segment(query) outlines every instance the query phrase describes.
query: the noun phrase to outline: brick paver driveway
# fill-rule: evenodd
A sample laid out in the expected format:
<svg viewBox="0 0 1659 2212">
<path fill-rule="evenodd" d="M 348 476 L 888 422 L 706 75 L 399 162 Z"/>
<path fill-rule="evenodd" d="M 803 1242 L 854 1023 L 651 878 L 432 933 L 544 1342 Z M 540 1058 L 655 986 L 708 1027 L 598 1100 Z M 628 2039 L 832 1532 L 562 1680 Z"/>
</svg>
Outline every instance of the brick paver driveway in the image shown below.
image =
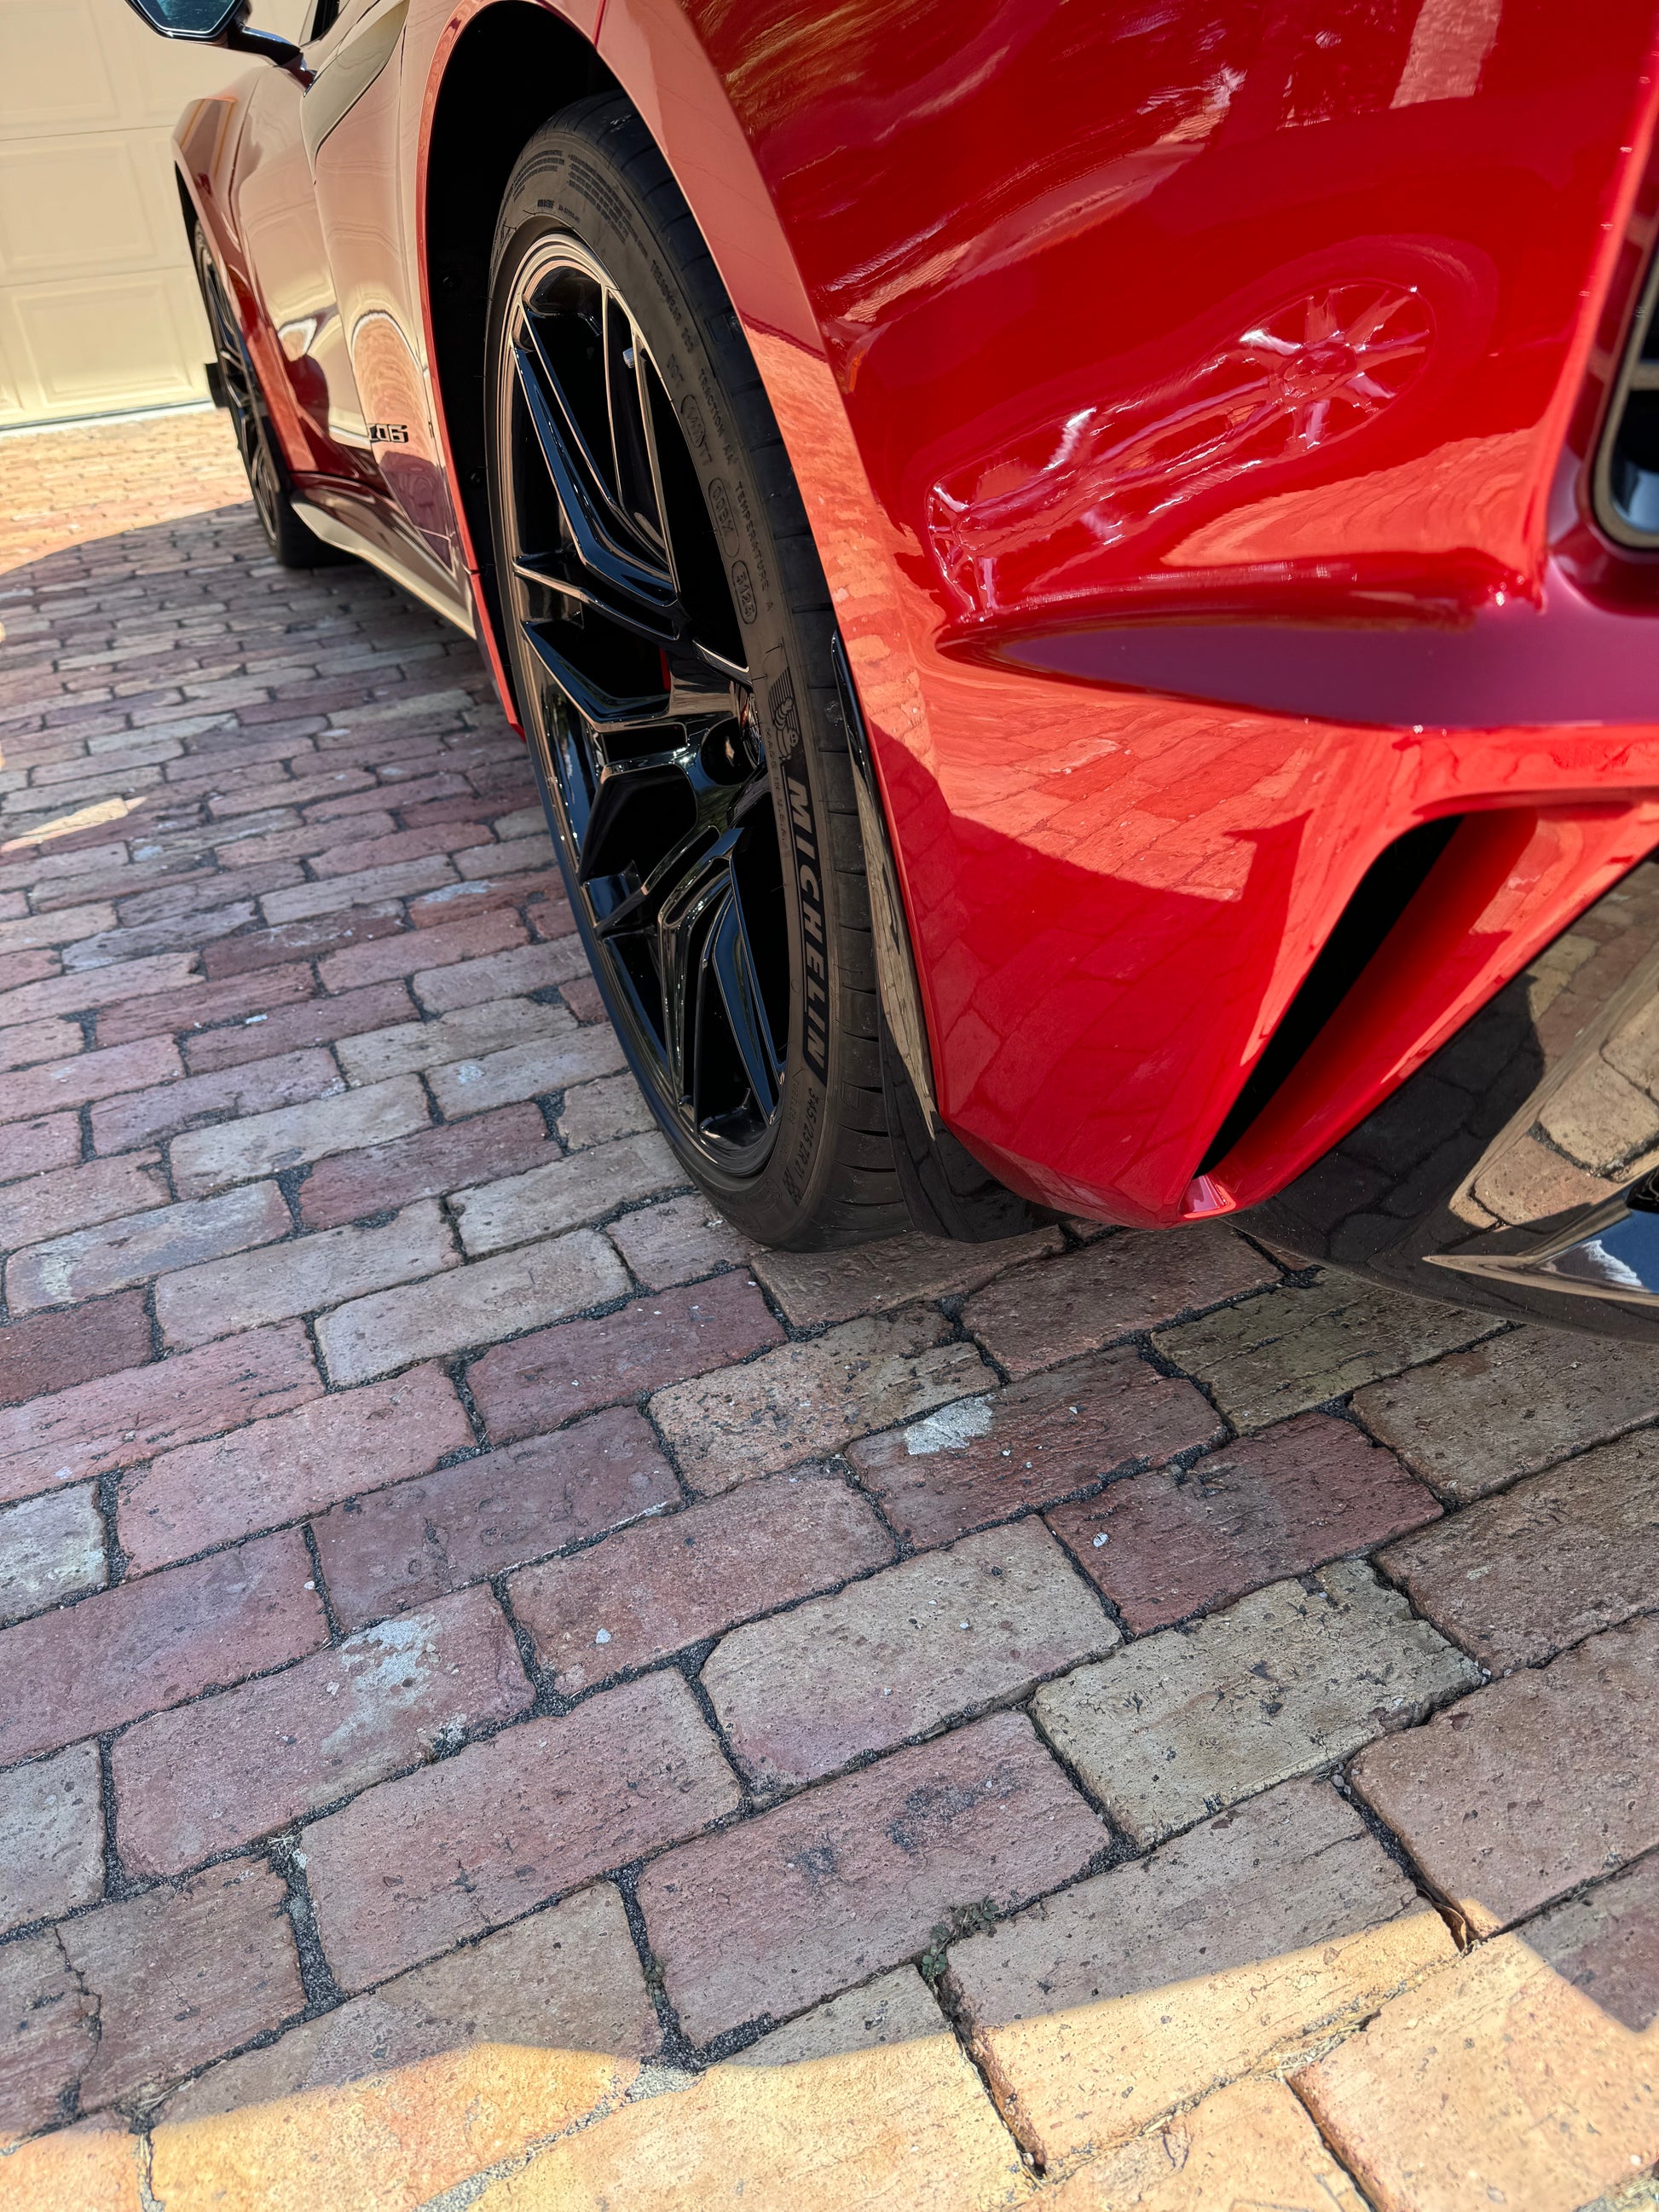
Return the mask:
<svg viewBox="0 0 1659 2212">
<path fill-rule="evenodd" d="M 350 2133 L 331 2120 L 303 2190 L 246 2160 L 229 2193 L 191 2179 L 210 2117 L 484 2044 L 602 2053 L 616 2137 L 588 2126 L 501 2187 L 513 2203 L 650 2203 L 727 2202 L 748 2170 L 726 2122 L 771 2063 L 836 2052 L 807 2103 L 836 2117 L 835 2179 L 766 2136 L 746 2204 L 1335 2204 L 1564 2211 L 1633 2187 L 1659 2154 L 1653 2066 L 1659 1972 L 1657 1365 L 1650 1356 L 1294 1273 L 1225 1225 L 1157 1239 L 1076 1226 L 977 1251 L 911 1239 L 825 1259 L 750 1251 L 688 1191 L 620 1064 L 558 888 L 529 774 L 470 647 L 362 567 L 285 575 L 266 559 L 218 419 L 191 416 L 0 443 L 13 524 L 0 698 L 0 2137 L 42 2137 L 0 2166 L 0 2197 L 80 2153 L 143 2157 L 152 2203 L 312 2203 Z M 534 2112 L 410 2172 L 376 2203 L 420 2202 L 563 2125 L 546 2076 Z M 704 2184 L 674 2162 L 718 2139 Z"/>
</svg>

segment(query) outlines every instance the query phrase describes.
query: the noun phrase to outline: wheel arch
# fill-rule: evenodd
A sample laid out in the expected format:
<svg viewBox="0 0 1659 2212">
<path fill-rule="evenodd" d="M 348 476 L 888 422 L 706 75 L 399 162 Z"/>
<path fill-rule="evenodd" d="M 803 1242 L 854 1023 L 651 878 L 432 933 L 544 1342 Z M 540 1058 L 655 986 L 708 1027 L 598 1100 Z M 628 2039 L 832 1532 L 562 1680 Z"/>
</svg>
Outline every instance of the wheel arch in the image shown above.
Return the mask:
<svg viewBox="0 0 1659 2212">
<path fill-rule="evenodd" d="M 487 0 L 453 18 L 434 58 L 425 100 L 418 192 L 420 260 L 433 392 L 468 565 L 473 572 L 497 684 L 509 713 L 514 713 L 509 667 L 500 644 L 500 610 L 495 584 L 485 483 L 485 349 L 491 247 L 502 196 L 522 147 L 549 117 L 586 94 L 620 88 L 588 38 L 564 15 L 535 0 Z"/>
</svg>

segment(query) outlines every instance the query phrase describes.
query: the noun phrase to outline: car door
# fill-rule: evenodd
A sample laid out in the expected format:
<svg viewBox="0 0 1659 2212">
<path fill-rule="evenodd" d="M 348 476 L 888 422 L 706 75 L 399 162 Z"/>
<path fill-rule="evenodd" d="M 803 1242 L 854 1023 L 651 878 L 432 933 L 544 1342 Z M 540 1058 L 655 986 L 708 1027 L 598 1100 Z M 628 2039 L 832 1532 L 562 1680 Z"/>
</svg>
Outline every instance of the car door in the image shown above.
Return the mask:
<svg viewBox="0 0 1659 2212">
<path fill-rule="evenodd" d="M 411 272 L 415 258 L 407 235 L 401 160 L 404 36 L 409 0 L 347 0 L 331 43 L 329 65 L 303 97 L 301 124 L 344 347 L 364 423 L 364 465 L 423 556 L 441 565 L 464 592 L 458 537 L 441 462 Z"/>
</svg>

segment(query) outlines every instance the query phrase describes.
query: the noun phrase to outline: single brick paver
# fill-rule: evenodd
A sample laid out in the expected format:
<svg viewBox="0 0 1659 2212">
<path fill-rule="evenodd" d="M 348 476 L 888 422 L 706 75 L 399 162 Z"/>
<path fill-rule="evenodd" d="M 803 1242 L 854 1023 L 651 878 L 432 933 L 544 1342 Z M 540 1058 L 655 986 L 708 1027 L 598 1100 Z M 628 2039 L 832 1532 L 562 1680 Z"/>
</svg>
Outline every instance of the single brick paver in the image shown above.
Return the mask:
<svg viewBox="0 0 1659 2212">
<path fill-rule="evenodd" d="M 140 1875 L 173 1875 L 451 1748 L 478 1726 L 507 1721 L 523 1711 L 532 1696 L 505 1619 L 489 1590 L 477 1589 L 368 1629 L 329 1650 L 194 1706 L 143 1721 L 118 1737 L 111 1759 L 121 1819 L 118 1839 L 124 1865 Z"/>
<path fill-rule="evenodd" d="M 788 1344 L 737 1370 L 659 1390 L 650 1403 L 653 1416 L 675 1449 L 691 1486 L 704 1493 L 724 1490 L 750 1475 L 769 1473 L 838 1448 L 861 1432 L 918 1416 L 938 1405 L 994 1386 L 997 1379 L 973 1346 L 950 1340 L 949 1326 L 939 1314 L 912 1308 L 845 1323 L 810 1342 Z"/>
<path fill-rule="evenodd" d="M 0 1679 L 32 1684 L 29 1700 L 0 1704 L 0 1762 L 65 1744 L 300 1656 L 327 1640 L 321 1601 L 309 1587 L 310 1559 L 297 1533 L 273 1536 L 87 1598 L 82 1604 L 35 1617 L 0 1632 Z"/>
<path fill-rule="evenodd" d="M 1356 1393 L 1353 1407 L 1367 1428 L 1450 1502 L 1468 1503 L 1519 1475 L 1537 1472 L 1568 1454 L 1659 1416 L 1659 1376 L 1645 1346 L 1533 1327 L 1521 1328 Z"/>
<path fill-rule="evenodd" d="M 1343 2018 L 1369 2012 L 1418 1972 L 1456 1955 L 1449 1935 L 1348 1806 L 1326 1783 L 1292 1781 L 1162 1847 L 1148 1858 L 1105 1872 L 949 1950 L 949 1982 L 980 2059 L 1047 2162 L 1063 2161 L 1134 2135 L 1152 2119 Z"/>
<path fill-rule="evenodd" d="M 1354 1765 L 1354 1787 L 1401 1837 L 1427 1878 L 1480 1935 L 1510 1925 L 1586 1881 L 1594 1879 L 1659 1844 L 1659 1620 L 1649 1619 L 1592 1638 L 1541 1669 L 1523 1671 L 1463 1701 L 1425 1728 L 1370 1747 Z"/>
<path fill-rule="evenodd" d="M 0 1510 L 0 1622 L 21 1617 L 104 1584 L 107 1576 L 106 1530 L 91 1485 L 85 1484 L 47 1492 Z"/>
<path fill-rule="evenodd" d="M 163 2116 L 169 2121 L 192 2120 L 410 2064 L 480 2042 L 609 2052 L 644 2059 L 659 2048 L 661 2034 L 617 1889 L 600 1881 L 430 1966 L 412 1969 L 319 2019 L 290 2029 L 272 2044 L 211 2069 L 167 2100 Z"/>
<path fill-rule="evenodd" d="M 532 1720 L 374 1792 L 302 1832 L 319 1929 L 342 1985 L 352 1990 L 398 1971 L 592 1878 L 690 1834 L 737 1808 L 738 1788 L 690 1692 L 678 1676 L 666 1673 L 600 1694 L 563 1719 Z"/>
<path fill-rule="evenodd" d="M 1280 1781 L 1346 1756 L 1386 1729 L 1407 1727 L 1435 1705 L 1479 1684 L 1479 1671 L 1361 1565 L 1345 1562 L 1322 1570 L 1307 1582 L 1277 1583 L 1187 1629 L 1167 1629 L 1039 1690 L 1032 1707 L 1042 1726 L 1127 1832 L 1146 1844 Z"/>
<path fill-rule="evenodd" d="M 60 1312 L 12 1320 L 0 1333 L 0 1406 L 13 1405 L 55 1393 L 143 1363 L 151 1353 L 150 1329 L 141 1296 L 127 1293 Z"/>
<path fill-rule="evenodd" d="M 1432 1494 L 1348 1423 L 1309 1413 L 1262 1432 L 1249 1441 L 1206 1455 L 1182 1473 L 1153 1471 L 1109 1486 L 1097 1498 L 1049 1510 L 1048 1521 L 1136 1635 L 1145 1633 L 1346 1554 L 1358 1553 L 1437 1517 L 1440 1510 Z"/>
<path fill-rule="evenodd" d="M 291 1233 L 291 1217 L 277 1183 L 268 1180 L 240 1187 L 214 1198 L 165 1204 L 15 1253 L 6 1264 L 5 1281 L 9 1308 L 20 1314 L 119 1290 L 203 1262 L 272 1243 Z M 225 1333 L 210 1326 L 205 1335 Z"/>
<path fill-rule="evenodd" d="M 967 1302 L 963 1323 L 1011 1375 L 1022 1376 L 1103 1346 L 1117 1338 L 1141 1332 L 1279 1280 L 1279 1270 L 1231 1231 L 1216 1223 L 1169 1234 L 1123 1235 L 1102 1240 L 1078 1259 L 1059 1266 L 1034 1267 L 1004 1279 Z"/>
<path fill-rule="evenodd" d="M 301 1407 L 234 1428 L 223 1437 L 163 1453 L 120 1480 L 118 1511 L 121 1541 L 133 1571 L 143 1572 L 206 1547 L 325 1509 L 341 1499 L 426 1472 L 440 1459 L 471 1444 L 471 1431 L 455 1388 L 440 1369 L 430 1364 L 410 1369 L 393 1380 L 312 1398 Z"/>
<path fill-rule="evenodd" d="M 173 1273 L 159 1284 L 155 1302 L 157 1321 L 167 1345 L 189 1347 L 236 1331 L 310 1312 L 396 1285 L 427 1279 L 459 1262 L 448 1223 L 435 1200 L 411 1206 L 380 1226 L 346 1226 Z"/>
<path fill-rule="evenodd" d="M 1121 1634 L 1039 1521 L 965 1540 L 948 1552 L 894 1566 L 836 1594 L 728 1634 L 702 1668 L 700 1680 L 746 1778 L 760 1790 L 808 1781 L 978 1710 L 1023 1698 L 1043 1678 L 1113 1649 Z"/>
<path fill-rule="evenodd" d="M 699 2043 L 750 2019 L 786 2019 L 832 1993 L 922 1951 L 938 1923 L 949 1933 L 951 1909 L 988 1899 L 1003 1911 L 1078 1874 L 1106 1841 L 1106 1830 L 1017 1713 L 994 1716 L 807 1792 L 747 1822 L 667 1854 L 645 1869 L 638 1891 L 653 1948 L 663 1966 L 668 1994 L 690 2037 Z"/>
<path fill-rule="evenodd" d="M 1309 1288 L 1281 1288 L 1206 1317 L 1158 1331 L 1153 1340 L 1166 1358 L 1206 1384 L 1221 1408 L 1242 1430 L 1255 1430 L 1333 1400 L 1391 1370 L 1425 1361 L 1493 1334 L 1504 1324 L 1495 1316 L 1474 1313 L 1333 1274 Z"/>
<path fill-rule="evenodd" d="M 374 1293 L 337 1307 L 318 1324 L 317 1337 L 332 1382 L 342 1384 L 369 1379 L 417 1359 L 489 1342 L 616 1297 L 629 1286 L 612 1249 L 592 1230 L 582 1230 L 519 1249 L 406 1287 Z"/>
<path fill-rule="evenodd" d="M 263 1114 L 243 1114 L 237 1119 L 175 1138 L 170 1148 L 174 1183 L 182 1196 L 200 1196 L 248 1178 L 301 1165 L 327 1156 L 401 1136 L 430 1123 L 430 1109 L 420 1082 L 412 1075 L 349 1091 Z"/>
<path fill-rule="evenodd" d="M 557 1420 L 620 1400 L 637 1398 L 688 1376 L 699 1376 L 781 1342 L 784 1334 L 751 1279 L 733 1274 L 631 1302 L 613 1313 L 529 1333 L 482 1355 L 468 1370 L 468 1386 L 495 1438 L 507 1438 L 543 1430 Z"/>
<path fill-rule="evenodd" d="M 893 1540 L 867 1502 L 835 1477 L 781 1475 L 763 1479 L 680 1512 L 641 1522 L 574 1555 L 520 1572 L 507 1585 L 514 1609 L 560 1694 L 570 1695 L 614 1674 L 651 1663 L 742 1621 L 888 1564 Z"/>
<path fill-rule="evenodd" d="M 453 1206 L 463 1248 L 470 1256 L 483 1255 L 591 1222 L 622 1206 L 683 1183 L 685 1173 L 663 1138 L 653 1130 L 647 1134 L 621 1139 L 501 1181 L 475 1187 L 457 1194 Z"/>
<path fill-rule="evenodd" d="M 18 1765 L 0 1775 L 0 1933 L 45 1918 L 58 1917 L 98 1902 L 105 1887 L 104 1823 L 97 1746 L 89 1743 L 72 1747 L 51 1758 Z"/>
<path fill-rule="evenodd" d="M 421 1021 L 418 1011 L 404 994 L 399 1013 L 372 1033 L 342 1042 L 337 1056 L 349 1080 L 361 1085 L 422 1070 L 443 1070 L 502 1048 L 573 1031 L 575 1018 L 563 1007 L 521 998 L 498 999 L 432 1020 Z"/>
<path fill-rule="evenodd" d="M 1584 1454 L 1549 1473 L 1535 1475 L 1378 1555 L 1382 1571 L 1407 1590 L 1418 1609 L 1494 1673 L 1541 1663 L 1568 1644 L 1652 1607 L 1659 1596 L 1659 1434 L 1647 1431 Z"/>
<path fill-rule="evenodd" d="M 349 1498 L 313 1525 L 336 1617 L 350 1626 L 405 1608 L 482 1577 L 500 1572 L 680 1501 L 681 1492 L 650 1429 L 636 1413 L 619 1410 L 598 1414 L 551 1436 L 528 1438 L 465 1460 L 423 1479 Z"/>
<path fill-rule="evenodd" d="M 1638 1875 L 1654 1863 L 1652 1366 L 1641 1347 L 1462 1313 L 1263 1254 L 1246 1218 L 1152 1235 L 1073 1218 L 989 1247 L 915 1236 L 809 1255 L 757 1248 L 686 1182 L 613 1037 L 542 822 L 533 772 L 473 646 L 361 563 L 288 573 L 269 561 L 223 417 L 209 410 L 11 440 L 0 533 L 0 2138 L 44 2130 L 0 2165 L 28 2211 L 204 2198 L 335 2203 L 629 2201 L 647 2178 L 676 2204 L 890 2203 L 957 2212 L 1036 2194 L 1071 2211 L 1355 2196 L 1278 2080 L 1291 2072 L 1380 2212 L 1583 2206 L 1635 2172 L 1627 2059 L 1659 1990 Z M 1609 1193 L 1614 1149 L 1659 1129 L 1625 1042 L 1503 1170 L 1549 1211 Z M 1568 1031 L 1576 965 L 1625 957 L 1582 921 L 1510 988 L 1516 1042 Z M 1424 1082 L 1348 1141 L 1397 1177 L 1468 1115 L 1462 1091 Z M 1510 1981 L 1498 2036 L 1477 1969 L 1538 1940 L 1571 1965 Z M 627 2099 L 640 2058 L 665 2050 L 677 2094 Z M 1338 2069 L 1368 2045 L 1388 2062 L 1358 2089 Z"/>
<path fill-rule="evenodd" d="M 1209 1404 L 1190 1382 L 1165 1376 L 1133 1352 L 1125 1349 L 1071 1363 L 1054 1372 L 951 1404 L 903 1427 L 853 1444 L 848 1455 L 860 1477 L 906 1537 L 921 1547 L 948 1540 L 969 1529 L 1097 1486 L 1113 1474 L 1218 1441 L 1224 1432 Z"/>
<path fill-rule="evenodd" d="M 698 1192 L 632 1212 L 611 1224 L 607 1232 L 635 1276 L 650 1289 L 658 1290 L 705 1277 L 726 1266 L 748 1267 L 760 1249 L 714 1212 L 710 1202 Z"/>
</svg>

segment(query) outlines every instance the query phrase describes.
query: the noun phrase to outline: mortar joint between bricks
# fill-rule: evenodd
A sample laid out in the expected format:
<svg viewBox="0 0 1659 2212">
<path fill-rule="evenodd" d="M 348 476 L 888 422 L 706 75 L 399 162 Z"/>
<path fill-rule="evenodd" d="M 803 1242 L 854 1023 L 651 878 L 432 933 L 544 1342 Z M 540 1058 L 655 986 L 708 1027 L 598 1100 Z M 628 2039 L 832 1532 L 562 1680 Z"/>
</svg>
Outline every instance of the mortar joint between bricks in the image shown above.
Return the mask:
<svg viewBox="0 0 1659 2212">
<path fill-rule="evenodd" d="M 949 1973 L 948 1959 L 942 1960 L 936 1972 L 928 1972 L 925 1955 L 917 1965 L 963 2056 L 979 2079 L 989 2103 L 1016 2145 L 1022 2164 L 1034 2177 L 1041 2179 L 1047 2170 L 1037 2143 L 1022 2127 L 1017 2098 L 1000 2096 L 995 2081 L 975 2047 L 972 2027 Z"/>
<path fill-rule="evenodd" d="M 311 1523 L 307 1521 L 303 1526 L 301 1534 L 311 1567 L 313 1582 L 323 1610 L 330 1647 L 337 1647 L 346 1639 L 338 1621 L 328 1589 L 319 1546 Z"/>
<path fill-rule="evenodd" d="M 293 1830 L 272 1841 L 268 1849 L 268 1863 L 286 1885 L 286 1907 L 295 1945 L 306 2004 L 301 2017 L 307 2020 L 337 2008 L 344 1996 L 325 1954 L 316 1924 L 314 1906 L 309 1890 L 301 1843 L 303 1830 Z"/>
<path fill-rule="evenodd" d="M 544 1718 L 568 1710 L 570 1701 L 561 1698 L 554 1689 L 551 1672 L 542 1668 L 531 1633 L 518 1619 L 507 1587 L 509 1570 L 489 1577 L 487 1583 L 496 1601 L 514 1643 L 523 1671 L 533 1694 L 527 1715 Z"/>
<path fill-rule="evenodd" d="M 654 2063 L 694 2072 L 703 2071 L 708 2061 L 686 2035 L 676 2009 L 666 1995 L 664 1967 L 653 1950 L 638 1896 L 638 1884 L 647 1862 L 641 1858 L 609 1875 L 621 1897 L 629 1930 L 662 2036 L 662 2044 Z"/>
</svg>

